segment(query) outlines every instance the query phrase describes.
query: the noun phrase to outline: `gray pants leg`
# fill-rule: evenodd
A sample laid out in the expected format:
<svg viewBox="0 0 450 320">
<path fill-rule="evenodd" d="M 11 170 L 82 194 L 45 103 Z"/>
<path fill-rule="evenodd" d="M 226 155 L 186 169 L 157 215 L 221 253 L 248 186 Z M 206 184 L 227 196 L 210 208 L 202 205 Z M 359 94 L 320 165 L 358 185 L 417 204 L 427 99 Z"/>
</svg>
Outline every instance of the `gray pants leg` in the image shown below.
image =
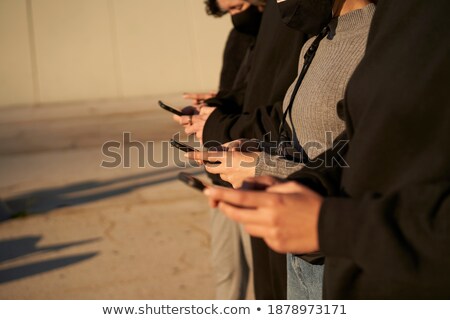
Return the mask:
<svg viewBox="0 0 450 320">
<path fill-rule="evenodd" d="M 217 209 L 211 209 L 211 261 L 216 283 L 216 299 L 223 300 L 230 300 L 245 299 L 247 295 L 247 290 L 249 283 L 252 258 L 251 257 L 250 237 L 242 229 L 237 223 L 229 219 Z"/>
</svg>

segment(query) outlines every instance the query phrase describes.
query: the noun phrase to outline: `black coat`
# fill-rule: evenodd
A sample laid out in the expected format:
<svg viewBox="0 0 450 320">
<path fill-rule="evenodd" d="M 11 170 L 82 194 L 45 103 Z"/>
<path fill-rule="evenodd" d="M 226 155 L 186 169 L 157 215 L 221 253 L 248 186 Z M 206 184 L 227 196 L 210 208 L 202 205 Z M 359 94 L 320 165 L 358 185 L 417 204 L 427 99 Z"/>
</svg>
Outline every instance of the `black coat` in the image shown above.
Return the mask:
<svg viewBox="0 0 450 320">
<path fill-rule="evenodd" d="M 217 145 L 211 142 L 223 143 L 242 138 L 253 138 L 262 139 L 266 133 L 272 133 L 276 137 L 282 114 L 282 103 L 287 90 L 297 76 L 300 51 L 306 39 L 303 34 L 285 26 L 281 19 L 275 0 L 267 1 L 256 43 L 243 66 L 247 73 L 245 86 L 242 85 L 242 81 L 236 84 L 236 91 L 221 99 L 213 99 L 208 101 L 209 105 L 218 107 L 216 111 L 208 118 L 203 133 L 203 138 L 206 147 Z"/>
<path fill-rule="evenodd" d="M 218 95 L 219 97 L 228 95 L 232 90 L 241 67 L 250 47 L 254 44 L 257 37 L 239 32 L 233 28 L 230 32 L 226 42 L 225 48 L 223 54 L 223 58 Z"/>
<path fill-rule="evenodd" d="M 348 130 L 341 138 L 351 140 L 342 153 L 349 167 L 340 169 L 336 166 L 302 170 L 291 177 L 329 196 L 322 207 L 319 222 L 319 237 L 321 250 L 326 255 L 324 297 L 328 299 L 399 299 L 450 298 L 450 95 L 450 31 L 448 24 L 449 0 L 437 0 L 432 3 L 420 0 L 380 0 L 369 36 L 366 55 L 350 80 L 344 101 L 339 105 Z M 321 155 L 322 159 L 328 158 L 328 165 L 338 148 Z M 333 158 L 342 162 L 338 155 Z"/>
</svg>

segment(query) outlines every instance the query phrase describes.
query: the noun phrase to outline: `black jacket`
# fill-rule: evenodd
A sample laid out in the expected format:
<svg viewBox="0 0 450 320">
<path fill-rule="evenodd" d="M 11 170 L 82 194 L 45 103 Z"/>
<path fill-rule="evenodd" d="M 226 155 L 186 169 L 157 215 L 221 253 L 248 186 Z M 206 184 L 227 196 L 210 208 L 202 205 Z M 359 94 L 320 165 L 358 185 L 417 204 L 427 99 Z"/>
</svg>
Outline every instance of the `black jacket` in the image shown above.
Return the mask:
<svg viewBox="0 0 450 320">
<path fill-rule="evenodd" d="M 226 96 L 231 92 L 236 81 L 237 76 L 250 47 L 252 47 L 257 37 L 239 32 L 233 28 L 230 32 L 226 42 L 225 48 L 223 54 L 223 58 L 218 95 L 219 97 Z"/>
<path fill-rule="evenodd" d="M 253 138 L 262 139 L 266 133 L 270 132 L 276 137 L 282 113 L 282 102 L 289 86 L 295 79 L 298 69 L 298 57 L 306 38 L 303 34 L 285 26 L 281 19 L 275 0 L 269 0 L 266 6 L 255 46 L 247 62 L 252 64 L 244 66 L 248 72 L 245 90 L 238 90 L 237 99 L 233 93 L 223 99 L 214 99 L 207 101 L 209 105 L 218 107 L 208 119 L 203 130 L 203 138 L 206 147 L 215 146 L 216 142 L 223 143 L 242 138 Z M 246 94 L 240 104 L 242 91 Z"/>
<path fill-rule="evenodd" d="M 339 107 L 346 121 L 347 131 L 341 138 L 351 140 L 343 152 L 348 168 L 329 167 L 323 166 L 318 169 L 305 169 L 290 177 L 304 183 L 329 196 L 322 206 L 319 222 L 319 238 L 321 250 L 326 254 L 324 292 L 325 299 L 399 299 L 450 298 L 450 143 L 450 31 L 448 24 L 449 0 L 439 0 L 431 2 L 418 0 L 380 0 L 369 36 L 367 53 L 349 83 L 345 99 Z M 322 155 L 330 163 L 337 148 Z"/>
</svg>

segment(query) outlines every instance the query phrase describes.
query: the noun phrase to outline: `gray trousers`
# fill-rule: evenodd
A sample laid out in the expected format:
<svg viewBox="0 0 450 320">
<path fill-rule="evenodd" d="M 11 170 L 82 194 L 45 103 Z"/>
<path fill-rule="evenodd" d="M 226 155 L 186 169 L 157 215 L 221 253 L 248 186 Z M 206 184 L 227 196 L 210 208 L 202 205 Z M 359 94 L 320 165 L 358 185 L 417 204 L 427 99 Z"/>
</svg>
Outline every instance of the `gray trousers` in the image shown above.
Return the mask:
<svg viewBox="0 0 450 320">
<path fill-rule="evenodd" d="M 217 209 L 211 209 L 211 262 L 215 279 L 216 287 L 216 299 L 221 300 L 234 300 L 250 298 L 254 297 L 252 278 L 252 261 L 250 237 L 239 224 L 229 219 Z"/>
</svg>

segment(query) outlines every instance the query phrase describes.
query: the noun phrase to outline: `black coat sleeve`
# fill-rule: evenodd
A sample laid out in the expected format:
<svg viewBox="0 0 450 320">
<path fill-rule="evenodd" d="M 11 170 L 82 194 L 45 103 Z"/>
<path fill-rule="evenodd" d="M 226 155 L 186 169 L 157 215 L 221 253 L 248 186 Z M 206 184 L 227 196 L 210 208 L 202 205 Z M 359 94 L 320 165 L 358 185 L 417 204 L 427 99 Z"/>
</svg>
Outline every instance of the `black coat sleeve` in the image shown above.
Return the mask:
<svg viewBox="0 0 450 320">
<path fill-rule="evenodd" d="M 366 272 L 406 283 L 414 283 L 427 287 L 441 287 L 445 284 L 450 287 L 450 277 L 447 273 L 450 269 L 450 181 L 439 182 L 410 185 L 381 197 L 377 194 L 367 195 L 361 198 L 329 198 L 325 200 L 320 213 L 319 228 L 320 249 L 329 257 L 350 259 Z"/>
<path fill-rule="evenodd" d="M 231 141 L 242 138 L 252 139 L 253 138 L 266 141 L 270 140 L 275 141 L 278 139 L 278 129 L 282 116 L 282 101 L 274 104 L 258 108 L 250 113 L 241 113 L 233 112 L 238 108 L 229 107 L 217 108 L 209 117 L 205 125 L 203 133 L 203 137 L 206 145 L 214 141 L 221 143 L 225 143 Z"/>
</svg>

